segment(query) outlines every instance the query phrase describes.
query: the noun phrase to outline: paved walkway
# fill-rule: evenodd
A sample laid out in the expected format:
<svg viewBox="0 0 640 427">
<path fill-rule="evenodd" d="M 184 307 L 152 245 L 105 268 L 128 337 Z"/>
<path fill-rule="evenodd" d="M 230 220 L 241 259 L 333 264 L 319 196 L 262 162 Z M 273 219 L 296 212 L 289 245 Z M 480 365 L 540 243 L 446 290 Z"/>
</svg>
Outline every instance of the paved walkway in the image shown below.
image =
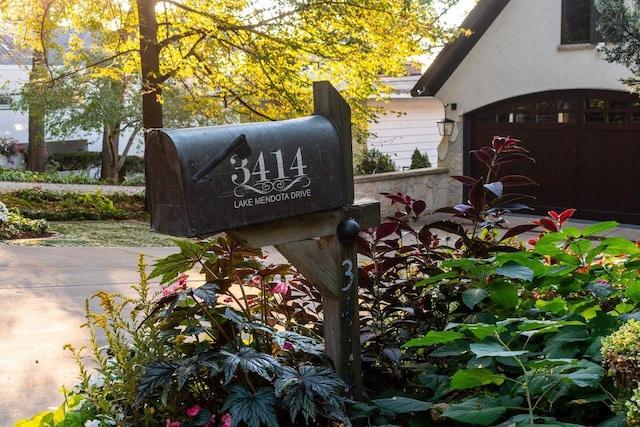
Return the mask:
<svg viewBox="0 0 640 427">
<path fill-rule="evenodd" d="M 90 248 L 82 247 L 62 248 L 15 246 L 0 246 L 0 347 L 0 426 L 11 426 L 20 419 L 27 418 L 48 408 L 58 406 L 64 399 L 60 392 L 61 386 L 71 387 L 77 383 L 78 371 L 69 352 L 63 349 L 64 344 L 71 343 L 78 347 L 88 343 L 87 331 L 79 327 L 84 321 L 84 300 L 100 290 L 132 295 L 130 286 L 138 282 L 137 263 L 140 252 L 147 254 L 149 264 L 155 259 L 177 252 L 176 248 Z"/>
</svg>

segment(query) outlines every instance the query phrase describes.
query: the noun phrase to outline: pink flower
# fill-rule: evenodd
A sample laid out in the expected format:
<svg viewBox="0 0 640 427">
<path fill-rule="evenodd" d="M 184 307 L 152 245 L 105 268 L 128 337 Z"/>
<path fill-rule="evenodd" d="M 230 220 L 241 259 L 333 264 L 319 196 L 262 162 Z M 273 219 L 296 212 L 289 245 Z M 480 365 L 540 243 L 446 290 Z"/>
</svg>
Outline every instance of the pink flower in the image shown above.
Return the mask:
<svg viewBox="0 0 640 427">
<path fill-rule="evenodd" d="M 186 273 L 181 273 L 179 277 L 179 280 L 177 286 L 179 288 L 186 289 L 187 287 L 187 281 L 188 275 L 184 274 Z"/>
<path fill-rule="evenodd" d="M 289 350 L 293 349 L 293 345 L 289 342 L 285 342 L 283 348 L 285 350 Z"/>
<path fill-rule="evenodd" d="M 214 413 L 209 420 L 205 425 L 205 427 L 215 427 L 215 423 L 216 417 Z"/>
<path fill-rule="evenodd" d="M 187 410 L 186 412 L 189 417 L 195 417 L 200 412 L 202 408 L 198 405 L 194 405 L 194 406 L 188 409 Z"/>
<path fill-rule="evenodd" d="M 229 303 L 233 302 L 233 298 L 231 297 L 226 297 L 224 300 L 225 303 Z"/>
<path fill-rule="evenodd" d="M 271 290 L 271 292 L 274 293 L 286 294 L 288 290 L 289 285 L 287 281 L 279 281 Z"/>
<path fill-rule="evenodd" d="M 175 293 L 181 292 L 187 289 L 187 281 L 188 275 L 181 273 L 178 282 L 173 284 L 169 286 L 162 286 L 162 295 L 165 296 Z"/>
<path fill-rule="evenodd" d="M 221 420 L 223 424 L 222 423 L 222 427 L 231 427 L 232 425 L 231 423 L 232 419 L 230 414 L 228 413 L 226 413 L 226 414 L 222 416 Z"/>
<path fill-rule="evenodd" d="M 251 280 L 253 284 L 257 286 L 261 285 L 262 281 L 262 277 L 256 274 L 255 276 L 254 274 Z"/>
<path fill-rule="evenodd" d="M 170 419 L 166 419 L 165 423 L 165 427 L 180 427 L 181 425 L 182 424 L 178 421 L 171 421 Z"/>
</svg>

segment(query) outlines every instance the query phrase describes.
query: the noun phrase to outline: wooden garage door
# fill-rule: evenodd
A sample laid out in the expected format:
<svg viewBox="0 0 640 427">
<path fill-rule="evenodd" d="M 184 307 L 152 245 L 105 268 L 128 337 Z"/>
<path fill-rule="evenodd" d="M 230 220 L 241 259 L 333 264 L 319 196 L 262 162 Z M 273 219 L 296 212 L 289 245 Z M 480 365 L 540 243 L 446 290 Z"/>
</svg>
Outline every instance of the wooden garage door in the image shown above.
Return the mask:
<svg viewBox="0 0 640 427">
<path fill-rule="evenodd" d="M 494 135 L 509 136 L 522 140 L 522 145 L 529 150 L 537 163 L 524 164 L 519 162 L 508 166 L 505 172 L 525 174 L 538 182 L 541 187 L 526 189 L 537 197 L 531 204 L 539 215 L 551 210 L 561 210 L 572 207 L 578 209 L 576 217 L 588 219 L 605 220 L 614 219 L 620 222 L 640 224 L 640 98 L 636 95 L 612 91 L 574 90 L 547 92 L 506 100 L 475 111 L 465 116 L 465 153 L 490 143 Z M 475 177 L 484 175 L 484 170 L 471 154 L 465 157 L 465 173 Z"/>
</svg>

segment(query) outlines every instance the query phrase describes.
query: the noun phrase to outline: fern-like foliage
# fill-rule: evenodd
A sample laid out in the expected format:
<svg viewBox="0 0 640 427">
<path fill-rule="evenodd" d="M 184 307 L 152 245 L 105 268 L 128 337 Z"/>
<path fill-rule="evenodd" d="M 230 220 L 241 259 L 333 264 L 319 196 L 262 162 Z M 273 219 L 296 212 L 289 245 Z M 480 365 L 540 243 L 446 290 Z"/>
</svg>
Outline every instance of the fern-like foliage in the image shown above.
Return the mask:
<svg viewBox="0 0 640 427">
<path fill-rule="evenodd" d="M 258 388 L 255 392 L 243 385 L 233 385 L 229 388 L 230 392 L 223 409 L 230 413 L 233 421 L 233 425 L 240 425 L 243 420 L 247 426 L 260 426 L 275 427 L 279 426 L 276 415 L 275 409 L 277 401 L 273 388 L 269 387 L 264 387 Z"/>
<path fill-rule="evenodd" d="M 324 351 L 324 343 L 318 339 L 300 334 L 295 332 L 287 331 L 278 331 L 272 335 L 273 342 L 277 344 L 281 348 L 286 348 L 288 343 L 294 351 L 302 351 L 310 355 L 318 357 L 323 357 Z"/>
<path fill-rule="evenodd" d="M 291 420 L 295 423 L 296 417 L 301 413 L 307 425 L 310 419 L 320 415 L 349 424 L 349 420 L 344 414 L 344 407 L 342 401 L 342 394 L 347 388 L 346 384 L 332 371 L 326 368 L 310 365 L 302 365 L 297 369 L 287 366 L 283 367 L 275 381 L 274 386 L 276 395 L 282 399 L 284 403 L 289 409 Z"/>
<path fill-rule="evenodd" d="M 271 381 L 273 375 L 280 366 L 277 360 L 272 356 L 267 354 L 261 353 L 250 347 L 242 347 L 236 352 L 221 350 L 220 353 L 223 357 L 221 364 L 225 377 L 225 384 L 228 384 L 234 377 L 239 367 L 245 373 L 255 373 L 267 380 Z"/>
<path fill-rule="evenodd" d="M 219 373 L 221 369 L 211 353 L 204 353 L 188 358 L 175 361 L 165 361 L 161 360 L 153 361 L 146 365 L 138 387 L 138 394 L 136 398 L 135 404 L 139 404 L 146 398 L 150 397 L 158 388 L 162 388 L 162 401 L 166 404 L 167 397 L 172 385 L 176 384 L 178 392 L 204 368 L 208 371 L 209 376 L 213 376 Z"/>
</svg>

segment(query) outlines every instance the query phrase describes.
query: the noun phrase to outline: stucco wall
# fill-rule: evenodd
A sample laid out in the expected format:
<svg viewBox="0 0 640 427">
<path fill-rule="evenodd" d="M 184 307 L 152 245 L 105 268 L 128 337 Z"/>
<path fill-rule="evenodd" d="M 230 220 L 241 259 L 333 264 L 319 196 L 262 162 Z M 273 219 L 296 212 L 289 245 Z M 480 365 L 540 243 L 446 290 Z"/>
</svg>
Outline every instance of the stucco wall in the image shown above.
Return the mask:
<svg viewBox="0 0 640 427">
<path fill-rule="evenodd" d="M 367 199 L 373 199 L 381 202 L 381 212 L 383 216 L 390 212 L 391 202 L 379 193 L 400 193 L 410 196 L 414 199 L 420 199 L 426 202 L 428 212 L 442 207 L 458 204 L 461 194 L 461 184 L 455 185 L 455 181 L 450 177 L 449 172 L 446 168 L 433 167 L 435 168 L 418 169 L 401 172 L 394 172 L 370 175 L 363 175 L 354 177 L 356 200 Z"/>
<path fill-rule="evenodd" d="M 589 44 L 560 46 L 561 30 L 561 0 L 511 0 L 435 96 L 444 103 L 457 103 L 457 116 L 500 100 L 536 92 L 561 89 L 604 89 L 629 91 L 618 79 L 631 74 L 623 65 L 607 63 L 598 46 Z"/>
</svg>

